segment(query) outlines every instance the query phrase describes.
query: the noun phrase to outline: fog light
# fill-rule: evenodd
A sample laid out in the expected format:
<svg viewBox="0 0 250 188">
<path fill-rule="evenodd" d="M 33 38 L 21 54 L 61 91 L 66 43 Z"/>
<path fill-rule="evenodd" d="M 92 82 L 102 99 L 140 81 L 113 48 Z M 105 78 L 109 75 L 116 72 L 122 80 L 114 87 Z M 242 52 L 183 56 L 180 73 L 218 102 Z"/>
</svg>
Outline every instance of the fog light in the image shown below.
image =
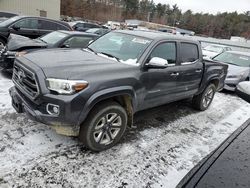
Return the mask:
<svg viewBox="0 0 250 188">
<path fill-rule="evenodd" d="M 46 108 L 47 112 L 51 115 L 59 115 L 60 111 L 60 109 L 58 105 L 52 104 L 48 103 L 50 104 L 47 104 Z"/>
</svg>

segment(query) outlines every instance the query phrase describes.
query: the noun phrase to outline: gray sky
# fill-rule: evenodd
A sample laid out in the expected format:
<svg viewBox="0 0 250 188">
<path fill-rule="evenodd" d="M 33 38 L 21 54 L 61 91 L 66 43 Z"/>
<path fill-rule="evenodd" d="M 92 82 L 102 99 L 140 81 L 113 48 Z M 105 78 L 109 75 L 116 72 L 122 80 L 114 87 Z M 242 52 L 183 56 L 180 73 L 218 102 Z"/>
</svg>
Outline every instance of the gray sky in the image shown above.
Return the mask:
<svg viewBox="0 0 250 188">
<path fill-rule="evenodd" d="M 173 4 L 177 4 L 179 8 L 183 11 L 190 9 L 194 12 L 199 12 L 215 14 L 218 12 L 231 12 L 236 11 L 242 13 L 246 11 L 250 11 L 250 0 L 154 0 L 155 3 L 161 3 L 173 5 Z"/>
</svg>

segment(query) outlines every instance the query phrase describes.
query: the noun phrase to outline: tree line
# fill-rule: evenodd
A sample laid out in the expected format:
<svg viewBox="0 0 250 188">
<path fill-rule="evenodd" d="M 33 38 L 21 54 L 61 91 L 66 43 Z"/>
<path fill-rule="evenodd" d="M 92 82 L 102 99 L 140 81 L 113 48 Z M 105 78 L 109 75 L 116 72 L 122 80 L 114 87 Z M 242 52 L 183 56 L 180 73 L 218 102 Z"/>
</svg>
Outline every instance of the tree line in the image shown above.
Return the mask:
<svg viewBox="0 0 250 188">
<path fill-rule="evenodd" d="M 76 16 L 92 20 L 97 20 L 103 22 L 110 20 L 123 21 L 126 19 L 138 19 L 177 27 L 194 31 L 197 34 L 211 37 L 222 38 L 229 38 L 232 36 L 241 36 L 250 39 L 250 11 L 243 13 L 231 12 L 217 13 L 216 15 L 205 13 L 195 13 L 190 10 L 183 12 L 177 5 L 161 4 L 162 3 L 155 4 L 153 0 L 61 0 L 61 15 Z"/>
</svg>

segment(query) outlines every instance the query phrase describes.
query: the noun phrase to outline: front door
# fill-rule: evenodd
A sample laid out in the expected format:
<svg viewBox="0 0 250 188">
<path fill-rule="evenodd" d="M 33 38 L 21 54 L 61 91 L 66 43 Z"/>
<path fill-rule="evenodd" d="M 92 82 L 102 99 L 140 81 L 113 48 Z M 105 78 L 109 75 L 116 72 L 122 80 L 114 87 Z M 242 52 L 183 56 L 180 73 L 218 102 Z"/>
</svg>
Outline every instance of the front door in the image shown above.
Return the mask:
<svg viewBox="0 0 250 188">
<path fill-rule="evenodd" d="M 31 38 L 36 38 L 40 36 L 38 28 L 38 19 L 32 18 L 24 18 L 16 22 L 11 26 L 10 27 L 10 33 L 13 33 L 19 35 L 25 36 Z"/>
<path fill-rule="evenodd" d="M 176 67 L 177 53 L 177 46 L 175 42 L 163 42 L 156 46 L 149 57 L 147 61 L 149 61 L 154 57 L 156 57 L 164 59 L 168 61 L 168 67 L 163 69 L 148 69 L 143 72 L 140 79 L 143 85 L 145 86 L 144 91 L 144 95 L 143 104 L 141 109 L 143 109 L 158 106 L 166 103 L 172 100 L 174 100 L 175 95 L 176 83 L 177 80 L 179 75 L 179 71 L 177 65 Z"/>
</svg>

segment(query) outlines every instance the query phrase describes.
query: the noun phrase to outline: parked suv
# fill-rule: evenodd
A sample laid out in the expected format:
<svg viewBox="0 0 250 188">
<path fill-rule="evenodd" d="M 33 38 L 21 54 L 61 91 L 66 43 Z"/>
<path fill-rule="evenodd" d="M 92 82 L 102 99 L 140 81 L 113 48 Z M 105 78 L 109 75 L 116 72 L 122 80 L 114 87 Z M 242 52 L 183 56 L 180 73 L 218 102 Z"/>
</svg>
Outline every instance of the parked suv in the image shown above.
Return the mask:
<svg viewBox="0 0 250 188">
<path fill-rule="evenodd" d="M 67 23 L 60 21 L 53 20 L 41 17 L 20 16 L 16 16 L 11 18 L 0 23 L 0 46 L 5 46 L 10 33 L 16 34 L 24 36 L 31 38 L 37 38 L 52 31 L 59 30 L 72 30 L 70 26 Z"/>
<path fill-rule="evenodd" d="M 66 135 L 79 136 L 85 146 L 95 151 L 105 150 L 116 144 L 122 137 L 127 127 L 133 127 L 133 116 L 135 112 L 165 104 L 171 102 L 193 97 L 193 106 L 199 110 L 206 110 L 210 105 L 216 91 L 223 88 L 228 66 L 224 64 L 203 60 L 200 43 L 189 39 L 176 37 L 157 32 L 135 31 L 114 31 L 101 37 L 89 45 L 87 49 L 50 50 L 38 51 L 25 55 L 17 59 L 14 66 L 13 79 L 15 86 L 10 89 L 13 107 L 20 113 L 25 112 L 32 118 L 40 122 L 53 125 L 57 132 Z"/>
</svg>

